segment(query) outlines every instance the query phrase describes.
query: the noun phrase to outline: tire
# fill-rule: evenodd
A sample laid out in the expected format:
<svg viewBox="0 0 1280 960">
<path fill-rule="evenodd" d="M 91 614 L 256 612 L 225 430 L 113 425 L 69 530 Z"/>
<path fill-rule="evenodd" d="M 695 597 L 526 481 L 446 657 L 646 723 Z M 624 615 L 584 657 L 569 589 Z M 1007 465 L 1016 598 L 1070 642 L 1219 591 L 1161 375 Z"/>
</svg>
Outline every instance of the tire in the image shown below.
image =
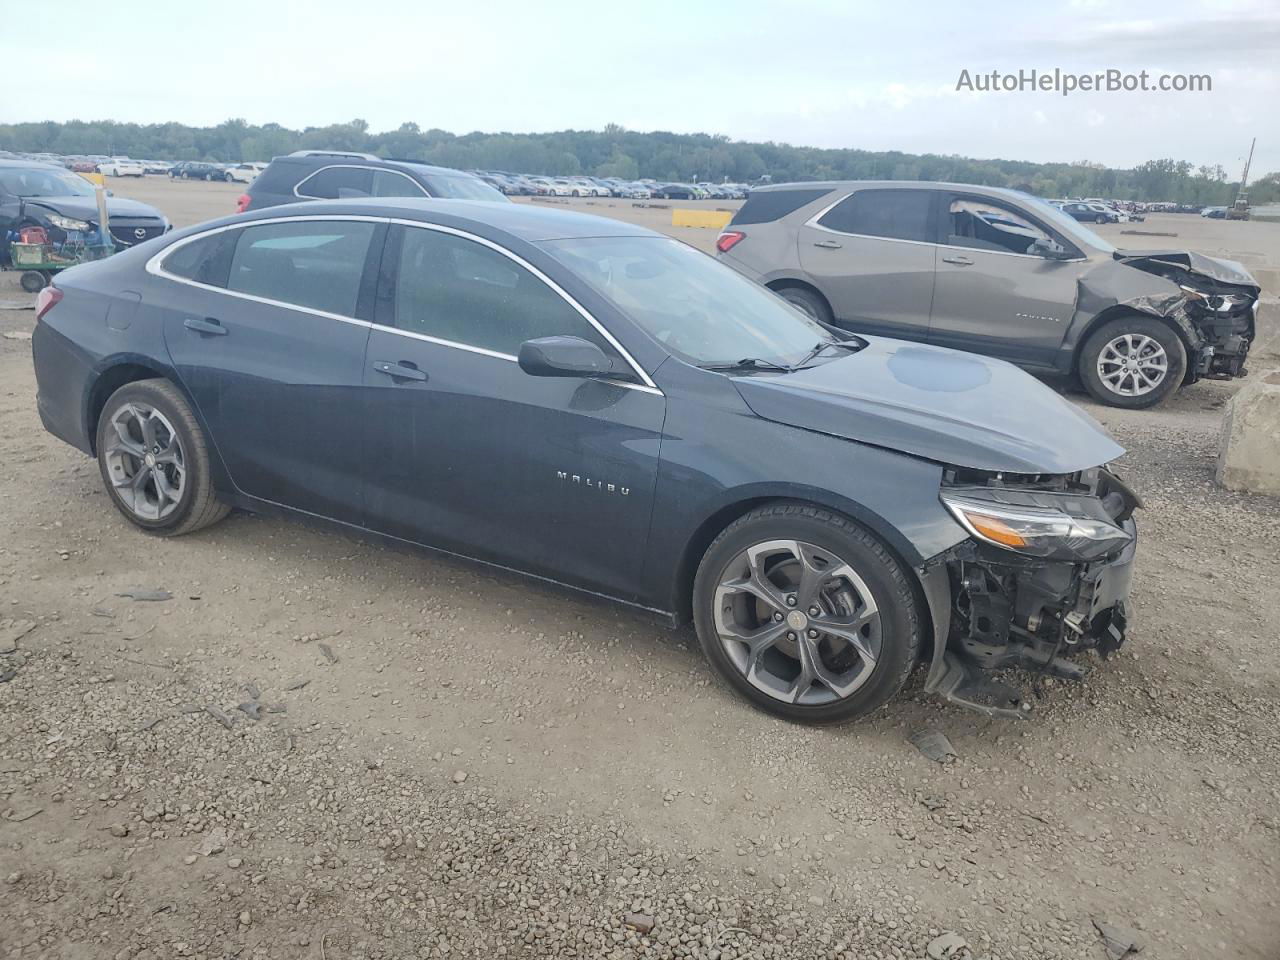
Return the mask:
<svg viewBox="0 0 1280 960">
<path fill-rule="evenodd" d="M 811 318 L 828 325 L 832 325 L 834 321 L 831 309 L 822 296 L 811 290 L 799 287 L 783 287 L 776 291 L 780 297 L 795 306 Z"/>
<path fill-rule="evenodd" d="M 114 392 L 104 405 L 97 427 L 96 447 L 102 480 L 113 503 L 124 516 L 143 531 L 158 536 L 181 536 L 209 526 L 226 516 L 230 508 L 218 500 L 213 488 L 208 445 L 187 401 L 170 381 L 156 378 L 129 383 Z M 176 439 L 177 460 L 149 463 L 127 450 L 147 451 L 149 460 L 159 447 L 162 456 L 172 456 Z M 170 494 L 177 492 L 177 497 L 163 498 L 156 474 L 164 470 L 164 484 Z M 150 475 L 137 490 L 128 481 L 146 470 Z M 121 422 L 130 439 L 124 444 L 114 422 Z M 141 427 L 144 419 L 152 424 L 150 435 Z M 180 483 L 174 466 L 181 465 Z"/>
<path fill-rule="evenodd" d="M 1095 219 L 1095 223 L 1100 224 L 1104 224 L 1108 222 L 1108 218 L 1104 215 L 1098 214 Z"/>
<path fill-rule="evenodd" d="M 1162 402 L 1174 393 L 1183 382 L 1187 368 L 1186 346 L 1173 328 L 1158 319 L 1135 314 L 1114 319 L 1103 324 L 1086 339 L 1079 356 L 1078 372 L 1083 385 L 1094 398 L 1107 405 L 1131 409 L 1149 408 Z M 1154 387 L 1147 386 L 1159 368 L 1159 356 L 1152 344 L 1158 345 L 1163 354 L 1163 373 Z M 1123 364 L 1136 355 L 1137 369 L 1126 376 Z"/>
<path fill-rule="evenodd" d="M 21 288 L 24 292 L 35 294 L 38 293 L 48 285 L 49 281 L 45 274 L 39 271 L 29 270 L 22 273 L 19 280 Z"/>
<path fill-rule="evenodd" d="M 215 176 L 211 173 L 207 173 L 204 178 L 208 182 L 213 182 Z"/>
<path fill-rule="evenodd" d="M 903 687 L 919 656 L 922 640 L 921 612 L 906 569 L 877 538 L 853 520 L 812 505 L 795 502 L 776 502 L 756 508 L 727 527 L 709 546 L 696 573 L 693 595 L 695 625 L 702 650 L 721 679 L 756 707 L 790 721 L 818 725 L 848 722 L 878 709 Z M 843 583 L 839 591 L 819 590 L 811 606 L 804 608 L 803 588 L 779 587 L 790 569 L 799 569 L 801 552 L 812 566 L 830 571 L 846 570 L 825 580 L 828 587 Z M 873 655 L 871 664 L 848 643 L 804 626 L 815 609 L 815 625 L 829 618 L 865 615 L 873 620 L 860 628 L 861 644 Z M 779 598 L 800 599 L 781 619 L 777 615 L 788 607 L 764 603 L 755 591 L 732 586 L 745 582 L 742 573 L 754 551 Z M 768 632 L 778 638 L 767 644 L 751 670 L 747 643 L 722 637 L 722 632 Z M 819 653 L 821 669 L 828 680 L 807 680 L 798 660 L 801 644 Z M 858 600 L 837 612 L 832 597 Z"/>
</svg>

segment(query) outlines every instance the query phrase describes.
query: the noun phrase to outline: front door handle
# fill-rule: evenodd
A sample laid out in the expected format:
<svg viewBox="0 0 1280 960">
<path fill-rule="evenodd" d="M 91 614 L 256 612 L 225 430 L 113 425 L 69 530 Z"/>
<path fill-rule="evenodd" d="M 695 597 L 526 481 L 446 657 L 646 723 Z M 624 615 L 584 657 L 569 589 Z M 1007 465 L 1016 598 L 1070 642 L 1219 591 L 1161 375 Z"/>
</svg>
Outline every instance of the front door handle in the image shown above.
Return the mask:
<svg viewBox="0 0 1280 960">
<path fill-rule="evenodd" d="M 942 262 L 951 264 L 964 266 L 973 265 L 974 261 L 966 257 L 948 257 L 942 258 Z"/>
<path fill-rule="evenodd" d="M 205 335 L 224 336 L 229 332 L 217 319 L 211 317 L 202 319 L 196 318 L 188 318 L 184 320 L 184 326 L 188 329 Z"/>
<path fill-rule="evenodd" d="M 840 249 L 843 245 L 833 240 L 824 240 L 820 241 L 816 241 L 812 244 L 816 247 L 827 249 Z"/>
<path fill-rule="evenodd" d="M 428 378 L 428 373 L 419 369 L 415 365 L 408 361 L 391 362 L 387 361 L 373 361 L 373 369 L 398 380 L 411 380 L 425 382 Z"/>
</svg>

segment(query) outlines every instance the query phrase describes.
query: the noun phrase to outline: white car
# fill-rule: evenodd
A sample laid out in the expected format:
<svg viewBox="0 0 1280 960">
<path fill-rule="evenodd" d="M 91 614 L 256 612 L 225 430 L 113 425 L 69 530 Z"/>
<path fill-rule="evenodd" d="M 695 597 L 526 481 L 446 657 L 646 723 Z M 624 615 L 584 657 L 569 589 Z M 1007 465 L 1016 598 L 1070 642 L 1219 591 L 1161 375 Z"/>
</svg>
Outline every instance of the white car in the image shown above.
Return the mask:
<svg viewBox="0 0 1280 960">
<path fill-rule="evenodd" d="M 248 162 L 229 166 L 226 170 L 229 180 L 244 183 L 252 183 L 266 168 L 268 164 L 259 162 Z"/>
<path fill-rule="evenodd" d="M 582 188 L 575 185 L 565 178 L 550 178 L 548 182 L 550 195 L 567 197 L 575 195 L 575 191 L 581 194 Z"/>
<path fill-rule="evenodd" d="M 595 197 L 606 197 L 610 195 L 608 189 L 592 182 L 582 177 L 568 178 L 573 188 L 572 196 Z"/>
<path fill-rule="evenodd" d="M 125 157 L 116 157 L 99 163 L 98 171 L 104 175 L 115 177 L 135 176 L 141 178 L 145 173 L 145 168 L 141 162 Z"/>
</svg>

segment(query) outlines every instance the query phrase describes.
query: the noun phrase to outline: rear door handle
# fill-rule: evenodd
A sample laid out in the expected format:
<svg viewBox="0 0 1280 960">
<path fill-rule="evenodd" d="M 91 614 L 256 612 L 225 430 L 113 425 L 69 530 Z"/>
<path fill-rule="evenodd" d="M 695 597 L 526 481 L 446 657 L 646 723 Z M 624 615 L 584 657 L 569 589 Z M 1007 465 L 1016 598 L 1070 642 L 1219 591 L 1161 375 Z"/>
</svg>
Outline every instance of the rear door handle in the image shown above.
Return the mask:
<svg viewBox="0 0 1280 960">
<path fill-rule="evenodd" d="M 964 266 L 973 265 L 974 261 L 966 257 L 949 257 L 945 258 L 942 258 L 942 262 L 951 264 Z"/>
<path fill-rule="evenodd" d="M 820 241 L 814 241 L 813 246 L 828 249 L 839 249 L 843 246 L 838 242 L 831 240 L 824 240 Z"/>
<path fill-rule="evenodd" d="M 417 367 L 409 361 L 391 362 L 387 361 L 373 361 L 373 368 L 378 372 L 388 375 L 395 379 L 411 380 L 425 382 L 428 378 L 428 374 Z"/>
<path fill-rule="evenodd" d="M 225 336 L 229 331 L 215 318 L 188 318 L 183 321 L 186 328 L 205 335 Z"/>
</svg>

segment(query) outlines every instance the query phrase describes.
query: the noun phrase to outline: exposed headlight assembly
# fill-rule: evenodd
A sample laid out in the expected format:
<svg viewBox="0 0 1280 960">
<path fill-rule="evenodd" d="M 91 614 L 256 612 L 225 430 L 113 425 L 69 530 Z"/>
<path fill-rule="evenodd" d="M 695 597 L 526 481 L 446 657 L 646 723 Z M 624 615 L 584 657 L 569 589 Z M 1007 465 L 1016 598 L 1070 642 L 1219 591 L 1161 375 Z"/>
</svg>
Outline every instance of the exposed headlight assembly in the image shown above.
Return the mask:
<svg viewBox="0 0 1280 960">
<path fill-rule="evenodd" d="M 91 229 L 91 224 L 85 221 L 66 217 L 56 214 L 49 214 L 47 218 L 52 225 L 57 228 L 66 231 L 73 231 L 86 232 Z"/>
<path fill-rule="evenodd" d="M 1134 539 L 1130 533 L 1110 522 L 1093 517 L 1075 516 L 1053 508 L 998 503 L 978 497 L 943 493 L 940 498 L 960 524 L 979 541 L 1028 556 L 1046 559 L 1084 562 L 1108 555 Z"/>
</svg>

